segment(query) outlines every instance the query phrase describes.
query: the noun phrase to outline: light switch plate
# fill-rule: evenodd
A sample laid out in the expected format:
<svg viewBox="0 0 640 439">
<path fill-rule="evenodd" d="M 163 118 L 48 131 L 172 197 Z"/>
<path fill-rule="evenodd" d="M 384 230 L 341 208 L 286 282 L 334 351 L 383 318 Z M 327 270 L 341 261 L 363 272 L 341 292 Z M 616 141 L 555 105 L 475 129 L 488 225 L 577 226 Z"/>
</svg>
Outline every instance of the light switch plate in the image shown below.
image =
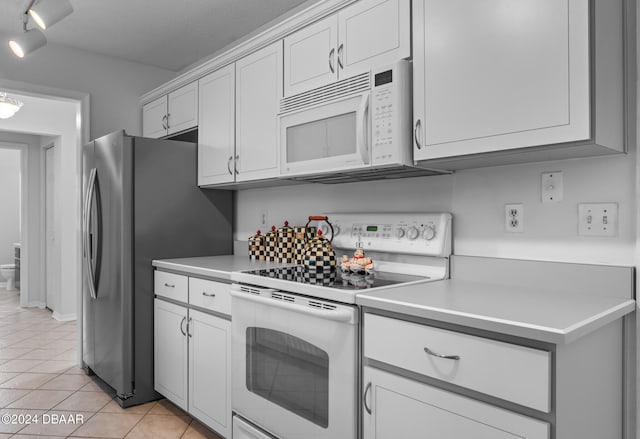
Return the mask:
<svg viewBox="0 0 640 439">
<path fill-rule="evenodd" d="M 594 236 L 613 237 L 618 235 L 618 203 L 580 203 L 578 206 L 578 234 L 582 236 Z"/>
<path fill-rule="evenodd" d="M 563 197 L 563 175 L 561 171 L 552 172 L 542 173 L 541 180 L 541 198 L 543 203 L 558 202 L 562 201 Z"/>
</svg>

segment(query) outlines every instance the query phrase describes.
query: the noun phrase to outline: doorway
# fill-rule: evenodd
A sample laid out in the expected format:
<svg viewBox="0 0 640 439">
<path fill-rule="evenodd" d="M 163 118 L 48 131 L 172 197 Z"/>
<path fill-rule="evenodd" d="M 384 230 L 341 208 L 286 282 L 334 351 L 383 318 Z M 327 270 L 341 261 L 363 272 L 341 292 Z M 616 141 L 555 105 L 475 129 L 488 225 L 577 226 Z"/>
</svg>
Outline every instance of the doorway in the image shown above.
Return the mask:
<svg viewBox="0 0 640 439">
<path fill-rule="evenodd" d="M 20 249 L 22 223 L 21 222 L 22 217 L 21 213 L 22 203 L 21 191 L 22 155 L 20 145 L 2 144 L 0 148 L 0 259 L 0 265 L 12 265 L 16 263 L 16 249 Z M 12 290 L 19 285 L 19 263 L 15 269 L 7 272 L 7 278 L 0 276 L 0 285 Z"/>
</svg>

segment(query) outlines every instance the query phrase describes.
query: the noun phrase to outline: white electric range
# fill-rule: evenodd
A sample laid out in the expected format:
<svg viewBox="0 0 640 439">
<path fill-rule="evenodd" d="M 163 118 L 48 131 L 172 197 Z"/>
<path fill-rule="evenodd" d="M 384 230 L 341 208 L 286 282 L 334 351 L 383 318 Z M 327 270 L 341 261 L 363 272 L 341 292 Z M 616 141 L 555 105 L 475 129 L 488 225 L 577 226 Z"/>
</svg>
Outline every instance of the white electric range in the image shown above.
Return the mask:
<svg viewBox="0 0 640 439">
<path fill-rule="evenodd" d="M 358 334 L 358 312 L 355 302 L 356 294 L 448 279 L 449 257 L 451 253 L 451 215 L 447 213 L 355 214 L 327 214 L 333 226 L 333 238 L 328 226 L 320 228 L 332 242 L 339 260 L 344 253 L 349 259 L 359 246 L 374 263 L 374 272 L 367 274 L 343 273 L 339 267 L 333 272 L 309 275 L 303 266 L 287 265 L 232 273 L 232 369 L 232 407 L 234 411 L 234 437 L 253 438 L 269 437 L 255 432 L 262 429 L 279 439 L 323 439 L 336 438 L 353 439 L 357 438 Z"/>
</svg>

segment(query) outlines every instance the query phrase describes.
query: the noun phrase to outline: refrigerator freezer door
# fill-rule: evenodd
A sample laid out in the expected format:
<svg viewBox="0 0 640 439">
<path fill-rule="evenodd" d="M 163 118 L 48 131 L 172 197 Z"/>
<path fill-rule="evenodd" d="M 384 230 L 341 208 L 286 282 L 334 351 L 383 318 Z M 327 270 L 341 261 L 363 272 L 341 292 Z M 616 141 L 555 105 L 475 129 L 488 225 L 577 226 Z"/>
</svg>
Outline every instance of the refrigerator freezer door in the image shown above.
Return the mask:
<svg viewBox="0 0 640 439">
<path fill-rule="evenodd" d="M 132 220 L 131 210 L 132 198 L 131 176 L 132 162 L 131 140 L 123 135 L 122 131 L 95 140 L 94 165 L 96 172 L 96 184 L 94 202 L 96 206 L 92 227 L 96 229 L 97 266 L 96 271 L 96 297 L 87 299 L 91 302 L 93 317 L 94 358 L 92 370 L 115 390 L 117 395 L 129 395 L 133 393 L 132 316 L 133 299 L 132 294 L 131 234 Z"/>
<path fill-rule="evenodd" d="M 89 281 L 87 274 L 88 270 L 95 268 L 92 261 L 92 254 L 95 247 L 93 240 L 93 235 L 91 232 L 90 223 L 85 222 L 85 218 L 92 213 L 90 210 L 92 205 L 88 197 L 89 187 L 89 177 L 94 167 L 94 141 L 83 146 L 82 152 L 83 192 L 83 223 L 82 235 L 83 245 L 83 273 L 82 296 L 83 312 L 82 324 L 83 328 L 82 333 L 82 352 L 84 364 L 90 368 L 94 368 L 94 334 L 93 323 L 95 319 L 93 303 L 90 299 L 91 297 Z"/>
</svg>

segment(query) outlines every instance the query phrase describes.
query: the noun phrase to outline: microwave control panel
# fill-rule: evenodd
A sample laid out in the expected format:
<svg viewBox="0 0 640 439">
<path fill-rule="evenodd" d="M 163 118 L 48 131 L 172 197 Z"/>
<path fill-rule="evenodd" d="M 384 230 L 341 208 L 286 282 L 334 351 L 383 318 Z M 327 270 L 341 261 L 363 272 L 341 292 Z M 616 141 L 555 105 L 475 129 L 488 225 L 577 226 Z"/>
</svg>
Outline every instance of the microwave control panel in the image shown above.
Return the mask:
<svg viewBox="0 0 640 439">
<path fill-rule="evenodd" d="M 409 152 L 411 148 L 406 145 L 411 143 L 410 135 L 411 131 L 411 92 L 410 87 L 411 75 L 410 62 L 403 60 L 391 66 L 372 71 L 372 86 L 370 108 L 372 159 L 374 165 L 402 162 L 408 164 L 407 160 L 411 162 Z M 397 157 L 400 150 L 402 157 Z"/>
</svg>

